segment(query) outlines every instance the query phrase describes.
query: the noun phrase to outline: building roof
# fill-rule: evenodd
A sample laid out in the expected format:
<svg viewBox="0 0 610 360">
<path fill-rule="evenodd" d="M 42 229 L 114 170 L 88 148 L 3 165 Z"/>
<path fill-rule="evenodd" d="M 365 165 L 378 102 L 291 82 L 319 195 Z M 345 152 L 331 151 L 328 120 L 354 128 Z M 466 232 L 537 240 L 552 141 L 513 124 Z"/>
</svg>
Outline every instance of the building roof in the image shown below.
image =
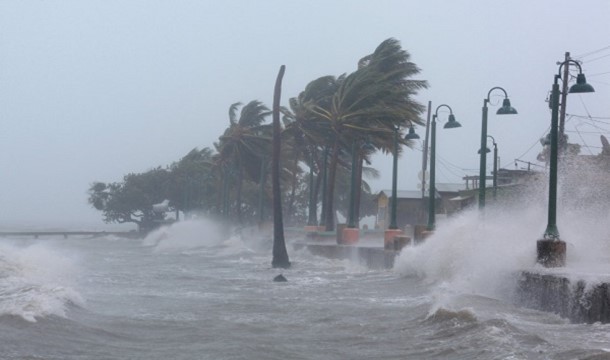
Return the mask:
<svg viewBox="0 0 610 360">
<path fill-rule="evenodd" d="M 422 194 L 421 190 L 397 190 L 397 198 L 402 199 L 420 199 L 422 198 Z M 392 190 L 390 189 L 391 190 L 385 189 L 387 190 L 381 190 L 378 195 L 378 196 L 382 194 L 382 193 L 388 198 L 392 196 Z"/>
<path fill-rule="evenodd" d="M 467 186 L 463 183 L 458 184 L 452 183 L 437 183 L 436 182 L 435 187 L 438 192 L 454 192 L 456 193 L 461 190 L 465 190 Z"/>
<path fill-rule="evenodd" d="M 459 193 L 457 192 L 466 188 L 465 184 L 439 183 L 435 184 L 436 192 L 436 198 L 440 197 L 440 193 Z M 397 199 L 422 199 L 422 190 L 397 190 Z M 385 189 L 378 192 L 378 197 L 382 194 L 389 198 L 392 196 L 392 189 Z M 427 190 L 424 197 L 428 197 L 428 192 Z"/>
</svg>

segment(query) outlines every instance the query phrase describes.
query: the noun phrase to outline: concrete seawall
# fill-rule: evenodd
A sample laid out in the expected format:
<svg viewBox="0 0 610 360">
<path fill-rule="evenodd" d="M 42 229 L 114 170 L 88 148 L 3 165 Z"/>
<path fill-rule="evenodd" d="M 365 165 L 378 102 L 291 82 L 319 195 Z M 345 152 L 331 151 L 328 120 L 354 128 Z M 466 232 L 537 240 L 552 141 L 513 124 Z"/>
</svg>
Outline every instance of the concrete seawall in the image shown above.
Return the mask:
<svg viewBox="0 0 610 360">
<path fill-rule="evenodd" d="M 348 259 L 364 266 L 366 266 L 372 269 L 391 269 L 394 264 L 394 260 L 398 252 L 391 250 L 385 250 L 380 247 L 364 247 L 345 245 L 323 244 L 305 244 L 306 248 L 314 255 L 335 259 Z M 379 243 L 383 244 L 381 239 Z"/>
<path fill-rule="evenodd" d="M 520 275 L 516 293 L 515 303 L 519 306 L 554 313 L 575 323 L 610 323 L 610 281 L 587 281 L 580 279 L 576 276 L 569 276 L 558 274 L 546 274 L 541 272 L 523 271 Z M 385 250 L 382 246 L 382 240 L 377 240 L 373 243 L 364 242 L 358 245 L 341 245 L 330 243 L 321 243 L 313 242 L 301 243 L 298 247 L 306 247 L 312 254 L 333 259 L 347 259 L 372 269 L 393 269 L 395 259 L 399 252 L 394 250 Z"/>
<path fill-rule="evenodd" d="M 542 274 L 525 271 L 521 275 L 517 291 L 517 304 L 534 309 L 555 313 L 576 323 L 610 323 L 610 283 L 602 281 L 591 283 L 581 280 L 570 280 L 567 276 L 552 274 Z"/>
</svg>

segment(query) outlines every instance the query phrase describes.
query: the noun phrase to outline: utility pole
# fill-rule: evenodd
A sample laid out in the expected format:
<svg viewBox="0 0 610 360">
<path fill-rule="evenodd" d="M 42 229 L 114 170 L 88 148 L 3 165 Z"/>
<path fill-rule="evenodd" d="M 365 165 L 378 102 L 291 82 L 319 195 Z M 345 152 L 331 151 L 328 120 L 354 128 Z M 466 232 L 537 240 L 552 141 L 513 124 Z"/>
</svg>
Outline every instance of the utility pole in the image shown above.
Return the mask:
<svg viewBox="0 0 610 360">
<path fill-rule="evenodd" d="M 426 179 L 425 175 L 426 175 L 428 156 L 428 144 L 430 124 L 431 112 L 431 101 L 428 101 L 428 106 L 426 126 L 426 132 L 424 140 L 423 150 L 422 167 L 422 172 L 421 170 L 422 178 L 421 186 L 422 194 L 422 200 L 425 196 Z"/>
<path fill-rule="evenodd" d="M 566 52 L 565 55 L 564 67 L 562 77 L 561 103 L 559 118 L 559 145 L 563 150 L 567 144 L 565 142 L 565 134 L 564 130 L 566 111 L 566 104 L 568 89 L 569 64 L 570 56 L 570 52 Z"/>
</svg>

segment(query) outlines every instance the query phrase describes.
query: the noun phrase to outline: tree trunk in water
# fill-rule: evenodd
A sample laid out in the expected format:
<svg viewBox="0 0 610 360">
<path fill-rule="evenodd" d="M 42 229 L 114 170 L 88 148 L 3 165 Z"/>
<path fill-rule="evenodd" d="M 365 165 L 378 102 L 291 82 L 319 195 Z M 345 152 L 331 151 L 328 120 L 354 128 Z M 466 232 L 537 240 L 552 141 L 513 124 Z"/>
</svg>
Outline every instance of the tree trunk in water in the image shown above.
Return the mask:
<svg viewBox="0 0 610 360">
<path fill-rule="evenodd" d="M 284 234 L 282 214 L 282 207 L 280 183 L 280 153 L 281 149 L 280 134 L 280 104 L 282 79 L 285 71 L 285 66 L 281 65 L 276 81 L 274 92 L 273 109 L 273 131 L 272 176 L 274 225 L 273 248 L 272 268 L 290 268 L 290 263 L 286 248 Z"/>
<path fill-rule="evenodd" d="M 328 180 L 326 192 L 326 204 L 325 221 L 326 231 L 334 231 L 335 227 L 334 225 L 335 221 L 334 202 L 334 188 L 338 161 L 339 147 L 339 141 L 335 140 L 332 151 L 330 164 L 328 170 Z"/>
</svg>

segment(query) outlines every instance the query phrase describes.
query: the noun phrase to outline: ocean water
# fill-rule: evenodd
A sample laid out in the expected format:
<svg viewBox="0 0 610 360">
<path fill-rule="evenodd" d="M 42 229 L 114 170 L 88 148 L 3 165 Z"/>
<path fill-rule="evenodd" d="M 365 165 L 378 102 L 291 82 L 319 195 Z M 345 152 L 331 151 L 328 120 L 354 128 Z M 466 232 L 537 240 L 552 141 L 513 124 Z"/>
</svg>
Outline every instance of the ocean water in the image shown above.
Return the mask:
<svg viewBox="0 0 610 360">
<path fill-rule="evenodd" d="M 222 238 L 213 223 L 206 221 L 187 221 L 156 231 L 144 239 L 64 237 L 0 239 L 0 359 L 406 359 L 610 359 L 610 324 L 573 324 L 555 315 L 514 306 L 512 299 L 518 269 L 536 267 L 532 257 L 532 229 L 541 225 L 526 212 L 519 220 L 523 226 L 502 230 L 493 224 L 493 213 L 484 228 L 474 214 L 465 214 L 442 227 L 424 244 L 404 249 L 392 270 L 371 270 L 349 261 L 327 259 L 310 255 L 306 249 L 295 250 L 292 240 L 287 244 L 293 267 L 287 270 L 271 269 L 271 242 L 253 232 Z M 589 263 L 590 256 L 574 250 L 569 252 L 573 264 Z M 282 284 L 271 280 L 281 272 L 289 281 Z"/>
</svg>

